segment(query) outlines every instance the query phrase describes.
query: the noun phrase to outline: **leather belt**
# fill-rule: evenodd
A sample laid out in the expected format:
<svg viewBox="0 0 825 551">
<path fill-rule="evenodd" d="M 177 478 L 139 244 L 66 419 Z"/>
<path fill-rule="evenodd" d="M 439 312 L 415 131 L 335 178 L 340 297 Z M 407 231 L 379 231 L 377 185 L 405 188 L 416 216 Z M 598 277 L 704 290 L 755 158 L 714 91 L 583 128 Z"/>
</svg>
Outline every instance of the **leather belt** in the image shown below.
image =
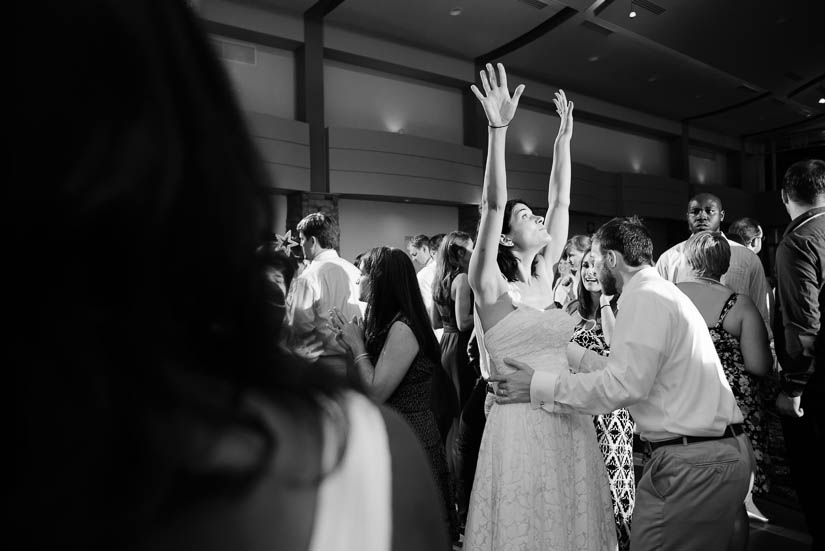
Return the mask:
<svg viewBox="0 0 825 551">
<path fill-rule="evenodd" d="M 659 441 L 647 442 L 648 447 L 651 452 L 662 446 L 675 445 L 687 445 L 693 443 L 728 438 L 737 436 L 744 433 L 744 427 L 742 423 L 728 425 L 722 435 L 718 436 L 682 436 L 675 438 Z"/>
</svg>

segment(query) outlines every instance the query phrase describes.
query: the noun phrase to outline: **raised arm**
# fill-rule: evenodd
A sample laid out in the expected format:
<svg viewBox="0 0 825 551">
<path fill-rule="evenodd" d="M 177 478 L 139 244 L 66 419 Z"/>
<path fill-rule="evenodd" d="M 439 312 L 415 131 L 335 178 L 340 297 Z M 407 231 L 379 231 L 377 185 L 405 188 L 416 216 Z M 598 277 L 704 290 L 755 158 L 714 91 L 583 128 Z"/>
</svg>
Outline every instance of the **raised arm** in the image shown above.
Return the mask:
<svg viewBox="0 0 825 551">
<path fill-rule="evenodd" d="M 498 64 L 498 78 L 491 64 L 487 64 L 486 71 L 481 71 L 480 75 L 484 94 L 473 84 L 470 88 L 481 104 L 488 119 L 488 149 L 481 203 L 481 217 L 476 246 L 472 254 L 469 269 L 469 282 L 479 304 L 493 304 L 502 291 L 502 282 L 496 261 L 505 205 L 507 200 L 505 162 L 505 147 L 507 127 L 515 114 L 519 99 L 524 89 L 523 85 L 518 86 L 511 97 L 508 90 L 506 73 L 502 64 Z"/>
<path fill-rule="evenodd" d="M 568 102 L 565 92 L 561 90 L 555 94 L 554 102 L 560 117 L 560 126 L 554 145 L 553 158 L 548 191 L 548 210 L 545 217 L 545 228 L 552 237 L 551 241 L 544 251 L 543 255 L 548 266 L 555 264 L 559 259 L 568 236 L 571 177 L 571 161 L 570 146 L 573 128 L 573 114 L 574 102 Z"/>
</svg>

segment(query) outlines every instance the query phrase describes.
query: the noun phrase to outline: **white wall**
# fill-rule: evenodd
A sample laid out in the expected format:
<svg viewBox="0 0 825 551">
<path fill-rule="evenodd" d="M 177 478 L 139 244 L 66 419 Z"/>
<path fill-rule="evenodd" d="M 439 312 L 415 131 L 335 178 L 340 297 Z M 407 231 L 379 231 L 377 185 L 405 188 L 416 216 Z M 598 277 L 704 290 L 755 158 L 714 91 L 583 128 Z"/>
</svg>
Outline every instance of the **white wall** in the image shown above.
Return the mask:
<svg viewBox="0 0 825 551">
<path fill-rule="evenodd" d="M 275 49 L 231 39 L 216 35 L 212 39 L 229 44 L 240 44 L 255 48 L 255 63 L 251 64 L 225 59 L 221 59 L 229 75 L 233 87 L 242 109 L 288 119 L 295 119 L 295 65 L 294 54 L 288 51 Z"/>
<path fill-rule="evenodd" d="M 652 175 L 669 176 L 669 147 L 664 141 L 639 136 L 579 122 L 574 122 L 574 127 L 571 153 L 573 162 L 585 164 L 602 171 L 635 173 Z M 507 142 L 508 151 L 521 154 L 552 157 L 553 144 L 559 127 L 559 117 L 529 109 L 520 108 L 508 131 Z"/>
<path fill-rule="evenodd" d="M 391 202 L 342 199 L 339 202 L 340 247 L 341 256 L 351 261 L 359 254 L 375 246 L 391 246 L 401 248 L 405 248 L 405 238 L 421 233 L 431 236 L 438 233 L 446 233 L 458 229 L 458 207 L 411 204 Z"/>
<path fill-rule="evenodd" d="M 460 93 L 455 89 L 426 84 L 419 81 L 392 76 L 336 62 L 327 61 L 324 68 L 325 90 L 325 118 L 327 126 L 335 126 L 394 132 L 460 144 L 463 140 L 463 129 L 462 100 Z"/>
</svg>

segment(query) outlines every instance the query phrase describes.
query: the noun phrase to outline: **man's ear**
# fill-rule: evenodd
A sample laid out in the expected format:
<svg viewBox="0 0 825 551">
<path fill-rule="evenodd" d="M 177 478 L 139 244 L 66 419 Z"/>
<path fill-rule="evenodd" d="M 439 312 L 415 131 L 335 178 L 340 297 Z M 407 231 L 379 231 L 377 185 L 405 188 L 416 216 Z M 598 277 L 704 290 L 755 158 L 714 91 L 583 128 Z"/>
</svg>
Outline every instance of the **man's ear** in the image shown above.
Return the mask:
<svg viewBox="0 0 825 551">
<path fill-rule="evenodd" d="M 608 264 L 611 268 L 616 268 L 618 261 L 618 257 L 616 251 L 612 250 L 608 250 L 607 252 L 607 256 Z"/>
<path fill-rule="evenodd" d="M 725 211 L 724 210 L 720 210 L 720 222 L 724 220 L 725 215 Z"/>
<path fill-rule="evenodd" d="M 500 244 L 506 246 L 506 247 L 510 247 L 514 246 L 514 244 L 512 240 L 502 233 L 500 236 Z"/>
<path fill-rule="evenodd" d="M 789 197 L 785 189 L 781 189 L 780 192 L 781 196 L 781 200 L 783 204 L 787 205 L 789 201 Z"/>
</svg>

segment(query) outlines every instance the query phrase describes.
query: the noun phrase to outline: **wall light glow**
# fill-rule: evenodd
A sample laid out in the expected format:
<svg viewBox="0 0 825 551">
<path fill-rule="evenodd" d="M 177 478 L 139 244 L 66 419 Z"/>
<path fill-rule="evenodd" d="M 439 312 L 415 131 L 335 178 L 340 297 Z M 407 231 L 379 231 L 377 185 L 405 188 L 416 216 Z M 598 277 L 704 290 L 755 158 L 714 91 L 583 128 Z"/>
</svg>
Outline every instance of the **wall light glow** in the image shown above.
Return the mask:
<svg viewBox="0 0 825 551">
<path fill-rule="evenodd" d="M 405 121 L 396 115 L 387 115 L 383 117 L 383 121 L 386 127 L 389 132 L 398 133 L 403 133 L 405 126 Z"/>
</svg>

